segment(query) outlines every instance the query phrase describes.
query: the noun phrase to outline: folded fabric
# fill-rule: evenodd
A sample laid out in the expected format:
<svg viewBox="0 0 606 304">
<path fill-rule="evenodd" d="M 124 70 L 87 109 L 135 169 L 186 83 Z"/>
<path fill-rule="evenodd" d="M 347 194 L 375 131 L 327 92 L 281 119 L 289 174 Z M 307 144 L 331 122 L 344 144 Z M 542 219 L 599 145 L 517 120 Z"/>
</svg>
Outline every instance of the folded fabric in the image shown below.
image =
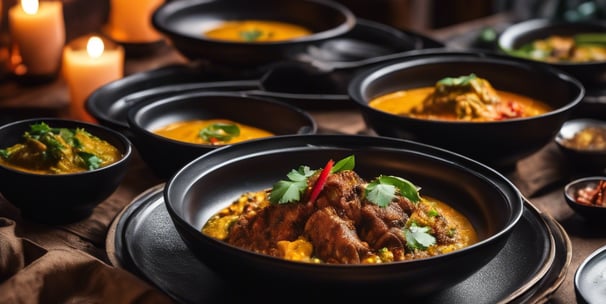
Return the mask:
<svg viewBox="0 0 606 304">
<path fill-rule="evenodd" d="M 9 219 L 0 217 L 0 303 L 172 303 L 173 301 L 166 295 L 132 274 L 122 269 L 113 267 L 82 251 L 78 250 L 57 249 L 47 250 L 28 240 L 17 236 L 15 232 L 15 222 Z"/>
</svg>

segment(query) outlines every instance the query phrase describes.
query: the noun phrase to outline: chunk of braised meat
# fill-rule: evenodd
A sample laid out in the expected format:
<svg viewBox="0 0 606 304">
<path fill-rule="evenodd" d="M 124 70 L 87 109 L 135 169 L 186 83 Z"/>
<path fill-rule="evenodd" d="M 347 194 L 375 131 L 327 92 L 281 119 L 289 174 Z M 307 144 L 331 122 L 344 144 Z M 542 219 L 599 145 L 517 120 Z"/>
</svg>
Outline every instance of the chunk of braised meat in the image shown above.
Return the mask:
<svg viewBox="0 0 606 304">
<path fill-rule="evenodd" d="M 316 209 L 321 209 L 329 206 L 333 207 L 338 215 L 342 217 L 346 217 L 355 221 L 359 221 L 361 204 L 360 199 L 364 190 L 363 188 L 364 182 L 358 174 L 353 171 L 343 171 L 329 175 L 323 189 L 314 203 Z M 313 185 L 316 179 L 314 177 L 309 183 Z"/>
<path fill-rule="evenodd" d="M 337 214 L 334 208 L 330 207 L 326 207 L 317 211 L 310 217 L 305 226 L 305 235 L 314 245 L 314 250 L 315 256 L 327 263 L 350 264 L 359 264 L 365 258 L 371 254 L 367 243 L 361 241 L 357 234 L 354 222 Z"/>
<path fill-rule="evenodd" d="M 381 207 L 370 202 L 366 202 L 361 211 L 362 215 L 359 232 L 360 238 L 370 244 L 371 248 L 376 251 L 382 248 L 401 248 L 405 246 L 406 240 L 403 230 L 408 219 L 408 214 L 404 212 L 401 206 L 394 202 L 385 207 Z M 396 259 L 404 257 L 393 257 Z"/>
<path fill-rule="evenodd" d="M 311 207 L 305 204 L 286 204 L 282 205 L 271 205 L 259 211 L 258 213 L 240 217 L 233 225 L 228 236 L 225 241 L 236 246 L 270 255 L 276 256 L 278 253 L 276 246 L 277 241 L 284 240 L 295 241 L 298 236 L 302 234 L 305 223 L 313 210 Z"/>
</svg>

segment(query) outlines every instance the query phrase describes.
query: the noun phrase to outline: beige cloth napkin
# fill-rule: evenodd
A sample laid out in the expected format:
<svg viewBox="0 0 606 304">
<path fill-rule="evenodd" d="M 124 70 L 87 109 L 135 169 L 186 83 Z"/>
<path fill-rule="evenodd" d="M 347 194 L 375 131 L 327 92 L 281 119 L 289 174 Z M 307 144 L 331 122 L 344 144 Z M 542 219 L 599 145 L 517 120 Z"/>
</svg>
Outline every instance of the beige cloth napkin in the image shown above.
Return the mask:
<svg viewBox="0 0 606 304">
<path fill-rule="evenodd" d="M 46 250 L 28 239 L 17 236 L 15 221 L 0 216 L 0 303 L 173 303 L 167 296 L 132 274 L 121 269 L 110 266 L 82 251 L 58 249 Z"/>
</svg>

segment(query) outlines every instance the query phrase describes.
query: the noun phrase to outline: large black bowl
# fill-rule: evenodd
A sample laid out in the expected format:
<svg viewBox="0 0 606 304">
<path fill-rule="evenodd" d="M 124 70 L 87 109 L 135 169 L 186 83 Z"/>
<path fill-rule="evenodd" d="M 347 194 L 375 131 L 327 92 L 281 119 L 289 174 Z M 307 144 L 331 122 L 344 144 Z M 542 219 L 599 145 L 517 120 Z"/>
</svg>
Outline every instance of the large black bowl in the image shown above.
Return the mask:
<svg viewBox="0 0 606 304">
<path fill-rule="evenodd" d="M 386 294 L 412 297 L 423 296 L 464 280 L 492 259 L 502 248 L 522 214 L 523 202 L 518 190 L 500 173 L 475 161 L 441 149 L 409 141 L 380 137 L 349 135 L 296 135 L 264 139 L 221 148 L 196 159 L 177 172 L 166 184 L 164 197 L 168 212 L 178 232 L 187 245 L 200 260 L 234 286 L 250 286 L 258 293 L 266 287 L 268 300 L 285 293 L 298 291 L 297 298 L 326 291 L 342 299 L 360 299 L 367 296 L 377 299 Z M 261 190 L 270 187 L 292 169 L 304 164 L 314 168 L 321 168 L 328 159 L 341 159 L 349 155 L 356 155 L 355 169 L 363 178 L 368 179 L 384 174 L 405 177 L 422 187 L 422 193 L 447 202 L 466 216 L 478 232 L 479 242 L 466 248 L 439 256 L 423 259 L 380 264 L 346 265 L 305 263 L 289 261 L 243 250 L 204 235 L 199 230 L 215 212 L 228 205 L 244 192 Z"/>
<path fill-rule="evenodd" d="M 242 0 L 195 0 L 191 1 L 169 1 L 159 7 L 152 16 L 152 23 L 157 30 L 167 36 L 175 47 L 185 56 L 193 60 L 205 60 L 222 65 L 244 67 L 255 67 L 288 58 L 292 52 L 297 52 L 309 44 L 336 37 L 349 31 L 354 27 L 356 18 L 351 11 L 341 4 L 327 0 L 303 0 L 293 1 L 271 0 L 254 1 Z M 245 20 L 248 19 L 281 21 L 300 25 L 311 30 L 313 34 L 300 38 L 282 41 L 257 43 L 251 42 L 235 42 L 210 39 L 203 35 L 203 28 L 221 21 Z"/>
<path fill-rule="evenodd" d="M 160 178 L 168 178 L 184 165 L 201 155 L 222 146 L 206 144 L 197 144 L 174 140 L 154 134 L 153 130 L 174 122 L 199 119 L 226 119 L 269 131 L 277 136 L 289 134 L 312 134 L 316 132 L 318 126 L 310 114 L 293 106 L 279 102 L 267 99 L 245 96 L 236 93 L 218 92 L 190 92 L 158 99 L 150 103 L 140 104 L 130 109 L 127 115 L 127 119 L 132 135 L 132 141 L 143 159 Z"/>
<path fill-rule="evenodd" d="M 73 129 L 82 128 L 94 135 L 110 143 L 121 152 L 122 158 L 113 164 L 94 170 L 70 174 L 40 174 L 21 171 L 0 165 L 0 193 L 11 203 L 21 210 L 23 216 L 40 222 L 51 223 L 66 223 L 80 220 L 90 215 L 94 208 L 113 193 L 118 187 L 126 173 L 132 153 L 132 146 L 130 141 L 123 135 L 106 127 L 73 120 L 50 118 L 34 118 L 13 122 L 0 127 L 0 148 L 5 148 L 21 142 L 24 132 L 29 131 L 32 124 L 44 122 L 52 127 Z"/>
<path fill-rule="evenodd" d="M 515 52 L 520 47 L 537 39 L 543 39 L 553 35 L 569 36 L 582 33 L 602 33 L 606 32 L 606 22 L 596 21 L 570 22 L 560 21 L 548 19 L 531 19 L 513 25 L 504 30 L 498 39 L 498 46 L 500 51 L 510 55 L 517 56 Z M 545 63 L 570 74 L 579 80 L 589 89 L 594 88 L 602 88 L 606 82 L 606 61 L 597 61 L 580 63 L 564 62 Z M 531 59 L 520 57 L 521 58 L 534 61 Z"/>
<path fill-rule="evenodd" d="M 367 125 L 380 135 L 413 140 L 437 146 L 460 153 L 499 169 L 509 168 L 522 158 L 538 150 L 552 140 L 568 117 L 584 96 L 585 89 L 577 80 L 566 74 L 550 67 L 516 59 L 509 56 L 483 53 L 437 51 L 427 51 L 361 71 L 349 84 L 349 95 L 358 104 Z M 553 110 L 545 114 L 528 118 L 505 120 L 493 122 L 480 122 L 442 121 L 413 118 L 392 114 L 372 108 L 367 104 L 374 98 L 395 91 L 434 85 L 437 81 L 445 77 L 456 77 L 473 73 L 490 81 L 495 88 L 532 97 L 547 103 Z"/>
</svg>

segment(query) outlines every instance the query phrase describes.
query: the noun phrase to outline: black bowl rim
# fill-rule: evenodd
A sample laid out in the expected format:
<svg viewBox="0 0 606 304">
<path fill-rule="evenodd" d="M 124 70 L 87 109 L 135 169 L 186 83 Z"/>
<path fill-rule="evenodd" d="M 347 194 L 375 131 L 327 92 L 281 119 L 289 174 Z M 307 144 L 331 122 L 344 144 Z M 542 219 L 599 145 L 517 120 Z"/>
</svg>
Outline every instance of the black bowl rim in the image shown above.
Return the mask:
<svg viewBox="0 0 606 304">
<path fill-rule="evenodd" d="M 556 135 L 554 140 L 559 147 L 564 150 L 574 153 L 585 155 L 593 155 L 597 156 L 602 155 L 606 155 L 606 150 L 592 150 L 578 149 L 564 145 L 563 141 L 570 138 L 563 135 L 563 131 L 567 128 L 574 124 L 575 125 L 579 124 L 585 126 L 595 126 L 606 127 L 606 122 L 597 119 L 591 118 L 575 118 L 577 119 L 572 119 L 565 122 L 564 123 Z"/>
<path fill-rule="evenodd" d="M 206 38 L 204 35 L 196 36 L 188 35 L 175 30 L 165 25 L 165 20 L 166 14 L 189 9 L 193 6 L 204 5 L 211 2 L 217 2 L 217 0 L 196 0 L 192 1 L 170 1 L 166 2 L 156 9 L 152 16 L 152 24 L 158 31 L 170 36 L 178 37 L 181 39 L 194 39 L 218 45 L 245 46 L 243 45 L 266 46 L 281 46 L 294 45 L 302 43 L 308 43 L 326 39 L 343 34 L 351 30 L 355 26 L 356 20 L 356 16 L 345 6 L 337 2 L 330 0 L 299 0 L 317 4 L 336 11 L 343 15 L 345 21 L 336 27 L 299 38 L 280 41 L 256 43 L 253 44 L 246 42 L 231 41 Z"/>
<path fill-rule="evenodd" d="M 4 130 L 14 128 L 14 126 L 27 125 L 39 122 L 45 122 L 51 126 L 55 123 L 73 124 L 75 127 L 80 126 L 94 135 L 96 129 L 105 131 L 123 144 L 125 148 L 121 158 L 117 161 L 104 167 L 93 170 L 73 173 L 53 174 L 40 174 L 24 171 L 1 165 L 2 168 L 11 172 L 27 176 L 42 176 L 45 178 L 64 178 L 70 176 L 76 176 L 83 175 L 110 170 L 114 167 L 121 165 L 129 160 L 133 153 L 133 145 L 127 137 L 117 131 L 105 126 L 77 120 L 63 118 L 49 117 L 40 117 L 38 118 L 29 118 L 11 122 L 0 126 L 0 130 Z"/>
<path fill-rule="evenodd" d="M 600 176 L 596 175 L 594 176 L 589 176 L 576 179 L 567 183 L 564 187 L 564 195 L 566 200 L 569 205 L 574 206 L 578 208 L 583 208 L 583 210 L 602 210 L 606 211 L 606 207 L 598 206 L 590 206 L 577 203 L 572 195 L 571 191 L 578 188 L 579 186 L 591 183 L 592 182 L 598 182 L 602 180 L 606 180 L 606 176 Z"/>
<path fill-rule="evenodd" d="M 127 122 L 129 127 L 159 141 L 165 141 L 179 146 L 214 150 L 221 147 L 233 145 L 232 144 L 218 145 L 192 143 L 181 141 L 158 135 L 141 126 L 137 118 L 140 112 L 152 108 L 166 106 L 173 102 L 188 102 L 193 98 L 231 97 L 243 100 L 252 100 L 268 104 L 276 105 L 299 115 L 309 122 L 309 128 L 305 130 L 305 134 L 315 134 L 318 129 L 318 125 L 314 118 L 308 112 L 287 103 L 270 99 L 243 94 L 228 92 L 210 92 L 191 92 L 183 94 L 179 94 L 155 100 L 149 103 L 141 103 L 130 108 L 127 112 Z"/>
<path fill-rule="evenodd" d="M 590 20 L 571 22 L 572 21 L 557 20 L 545 18 L 535 18 L 516 23 L 508 27 L 501 33 L 497 39 L 497 45 L 499 50 L 507 54 L 513 51 L 510 47 L 519 34 L 524 33 L 523 29 L 528 28 L 531 30 L 535 30 L 546 29 L 568 25 L 579 26 L 596 26 L 603 27 L 606 32 L 606 22 L 595 20 Z M 590 66 L 598 64 L 606 64 L 606 61 L 594 61 L 592 62 L 556 62 L 544 63 L 551 65 L 558 67 Z M 530 61 L 543 63 L 540 61 L 511 55 L 514 57 Z"/>
<path fill-rule="evenodd" d="M 395 117 L 396 115 L 370 107 L 367 101 L 360 97 L 357 90 L 364 84 L 403 68 L 405 68 L 419 62 L 430 61 L 449 61 L 460 60 L 464 58 L 468 59 L 472 59 L 476 62 L 480 61 L 500 64 L 522 66 L 531 66 L 533 70 L 551 74 L 555 77 L 570 83 L 578 88 L 579 92 L 575 99 L 560 107 L 546 113 L 530 117 L 517 118 L 498 121 L 476 122 L 460 121 L 433 120 L 416 118 L 405 116 L 396 116 L 400 119 L 407 121 L 423 122 L 432 125 L 496 125 L 507 124 L 544 117 L 555 116 L 570 110 L 581 102 L 587 89 L 575 78 L 569 74 L 558 69 L 542 64 L 505 55 L 488 52 L 455 51 L 436 49 L 428 49 L 413 53 L 405 58 L 380 64 L 356 74 L 349 84 L 348 89 L 348 94 L 353 101 L 367 111 L 387 117 Z M 430 65 L 437 62 L 429 62 Z"/>
<path fill-rule="evenodd" d="M 284 141 L 298 141 L 297 145 L 288 145 L 287 150 L 296 149 L 304 149 L 322 147 L 338 147 L 337 142 L 344 140 L 360 141 L 365 139 L 382 145 L 374 148 L 383 149 L 402 150 L 398 148 L 390 147 L 390 143 L 406 144 L 417 149 L 425 149 L 425 152 L 411 151 L 409 147 L 405 150 L 418 154 L 422 154 L 442 162 L 447 163 L 475 175 L 479 174 L 476 170 L 481 170 L 484 175 L 489 175 L 493 178 L 498 178 L 500 183 L 507 186 L 518 198 L 517 203 L 513 202 L 511 218 L 506 226 L 492 235 L 469 246 L 455 251 L 436 256 L 420 259 L 378 264 L 348 264 L 302 263 L 283 259 L 249 251 L 203 235 L 199 236 L 215 244 L 229 248 L 245 255 L 275 262 L 286 265 L 303 265 L 314 268 L 349 269 L 353 267 L 368 268 L 379 268 L 390 267 L 394 265 L 426 263 L 448 256 L 460 256 L 473 249 L 482 247 L 508 234 L 523 216 L 524 202 L 522 195 L 513 183 L 499 172 L 490 167 L 465 156 L 437 147 L 413 141 L 401 139 L 363 135 L 335 134 L 317 134 L 313 135 L 288 135 L 246 142 L 237 145 L 225 146 L 211 151 L 195 159 L 184 166 L 169 178 L 165 185 L 163 193 L 165 204 L 168 212 L 176 227 L 181 227 L 192 233 L 200 233 L 198 229 L 192 226 L 190 222 L 183 218 L 179 214 L 173 207 L 171 196 L 174 186 L 196 163 L 203 162 L 207 158 L 222 154 L 229 154 L 232 150 L 252 148 L 256 152 L 251 155 L 256 155 L 272 152 L 272 150 L 260 150 L 254 146 L 268 143 Z M 249 158 L 250 155 L 241 155 L 235 159 Z M 285 150 L 282 146 L 273 150 Z"/>
</svg>

